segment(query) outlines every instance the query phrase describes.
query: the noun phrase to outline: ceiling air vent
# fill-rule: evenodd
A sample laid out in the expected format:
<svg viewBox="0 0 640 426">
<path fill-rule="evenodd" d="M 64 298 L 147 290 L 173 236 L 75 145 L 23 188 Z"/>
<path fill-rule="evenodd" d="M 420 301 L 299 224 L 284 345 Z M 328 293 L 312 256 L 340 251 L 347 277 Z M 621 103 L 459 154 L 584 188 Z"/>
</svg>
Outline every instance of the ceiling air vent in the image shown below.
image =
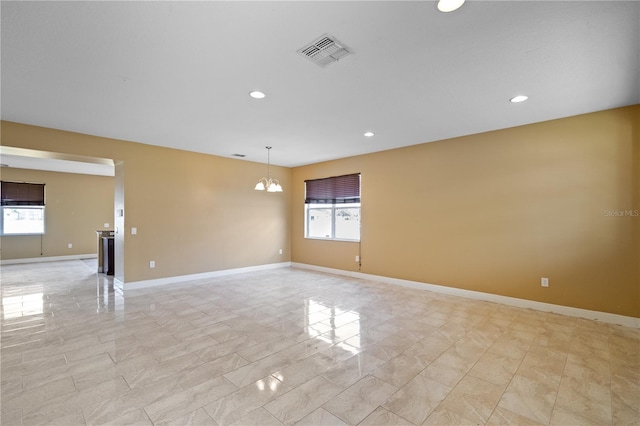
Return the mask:
<svg viewBox="0 0 640 426">
<path fill-rule="evenodd" d="M 307 58 L 319 66 L 324 67 L 343 58 L 351 53 L 345 46 L 334 37 L 328 34 L 325 34 L 297 51 L 301 55 Z"/>
</svg>

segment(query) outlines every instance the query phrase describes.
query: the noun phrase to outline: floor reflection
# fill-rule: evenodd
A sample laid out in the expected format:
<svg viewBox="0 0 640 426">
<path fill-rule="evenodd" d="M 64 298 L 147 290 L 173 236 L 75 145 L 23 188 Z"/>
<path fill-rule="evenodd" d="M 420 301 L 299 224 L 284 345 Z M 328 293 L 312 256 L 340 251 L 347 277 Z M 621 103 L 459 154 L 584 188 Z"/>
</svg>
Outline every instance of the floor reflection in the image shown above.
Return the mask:
<svg viewBox="0 0 640 426">
<path fill-rule="evenodd" d="M 114 283 L 114 279 L 98 272 L 96 275 L 96 302 L 97 304 L 96 313 L 111 312 L 120 313 L 124 313 L 125 302 L 124 297 L 123 287 Z"/>
<path fill-rule="evenodd" d="M 255 384 L 258 390 L 265 391 L 276 392 L 282 384 L 283 379 L 282 375 L 277 373 L 272 376 L 279 380 L 275 380 L 271 377 L 259 380 Z"/>
<path fill-rule="evenodd" d="M 4 320 L 14 319 L 24 317 L 43 314 L 44 308 L 44 292 L 42 286 L 38 288 L 28 288 L 23 291 L 31 291 L 31 292 L 13 296 L 8 296 L 2 297 L 2 311 Z"/>
<path fill-rule="evenodd" d="M 338 348 L 354 354 L 361 352 L 359 335 L 360 331 L 360 313 L 353 311 L 346 311 L 335 306 L 328 306 L 318 301 L 311 299 L 307 299 L 305 308 L 306 314 L 305 318 L 307 331 L 309 336 L 329 343 Z M 331 327 L 327 332 L 327 326 Z"/>
</svg>

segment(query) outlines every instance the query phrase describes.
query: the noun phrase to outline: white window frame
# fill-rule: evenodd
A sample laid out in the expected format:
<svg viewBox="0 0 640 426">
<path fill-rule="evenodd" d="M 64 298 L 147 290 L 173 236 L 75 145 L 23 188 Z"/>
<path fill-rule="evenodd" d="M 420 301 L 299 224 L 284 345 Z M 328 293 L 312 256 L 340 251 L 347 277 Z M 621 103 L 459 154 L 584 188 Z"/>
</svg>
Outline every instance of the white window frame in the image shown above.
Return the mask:
<svg viewBox="0 0 640 426">
<path fill-rule="evenodd" d="M 360 242 L 361 232 L 361 203 L 345 203 L 321 204 L 305 203 L 305 238 L 307 239 L 330 240 L 337 241 Z M 360 224 L 358 232 L 358 239 L 336 238 L 336 214 L 338 210 L 347 208 L 352 209 L 357 208 L 360 213 Z M 331 209 L 331 232 L 330 237 L 309 236 L 310 216 L 310 212 L 315 209 L 320 210 L 324 210 Z"/>
<path fill-rule="evenodd" d="M 44 235 L 46 231 L 46 215 L 45 206 L 39 206 L 17 205 L 6 205 L 4 206 L 0 206 L 0 235 L 5 236 L 35 235 Z M 12 210 L 10 209 L 31 210 L 37 210 L 42 211 L 43 220 L 43 224 L 42 231 L 34 232 L 5 232 L 5 222 L 4 220 L 5 210 Z"/>
</svg>

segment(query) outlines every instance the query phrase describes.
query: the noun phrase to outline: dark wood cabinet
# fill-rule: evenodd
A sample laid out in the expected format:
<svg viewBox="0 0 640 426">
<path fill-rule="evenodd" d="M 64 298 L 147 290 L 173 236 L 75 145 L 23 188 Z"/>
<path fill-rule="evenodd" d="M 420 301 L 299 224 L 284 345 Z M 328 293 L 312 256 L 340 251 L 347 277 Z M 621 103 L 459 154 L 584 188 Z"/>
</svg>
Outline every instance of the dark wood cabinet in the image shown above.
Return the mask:
<svg viewBox="0 0 640 426">
<path fill-rule="evenodd" d="M 115 268 L 114 267 L 114 237 L 102 237 L 103 248 L 102 252 L 103 256 L 103 272 L 107 275 L 114 275 Z"/>
</svg>

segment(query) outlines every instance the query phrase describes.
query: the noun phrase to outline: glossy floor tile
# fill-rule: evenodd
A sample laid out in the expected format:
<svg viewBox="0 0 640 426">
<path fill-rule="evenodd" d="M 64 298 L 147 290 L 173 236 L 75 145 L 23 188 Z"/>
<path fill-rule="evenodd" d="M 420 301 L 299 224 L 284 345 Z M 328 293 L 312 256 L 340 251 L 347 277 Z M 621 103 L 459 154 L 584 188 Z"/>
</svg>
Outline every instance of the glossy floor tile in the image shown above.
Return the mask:
<svg viewBox="0 0 640 426">
<path fill-rule="evenodd" d="M 9 425 L 312 425 L 520 425 L 640 425 L 640 330 L 333 275 L 293 269 L 273 270 L 125 291 L 104 275 L 95 273 L 96 265 L 91 260 L 1 266 L 1 425 Z"/>
</svg>

